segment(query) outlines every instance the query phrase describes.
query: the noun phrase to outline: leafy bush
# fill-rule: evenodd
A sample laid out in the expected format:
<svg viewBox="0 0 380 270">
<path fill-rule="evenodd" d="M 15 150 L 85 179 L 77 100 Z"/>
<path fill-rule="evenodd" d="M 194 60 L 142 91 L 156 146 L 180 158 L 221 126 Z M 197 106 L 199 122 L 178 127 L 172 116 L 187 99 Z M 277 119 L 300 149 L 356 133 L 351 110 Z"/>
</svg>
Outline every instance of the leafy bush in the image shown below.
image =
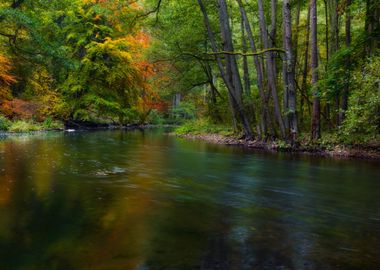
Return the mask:
<svg viewBox="0 0 380 270">
<path fill-rule="evenodd" d="M 38 131 L 43 129 L 42 127 L 36 124 L 31 122 L 27 122 L 22 120 L 18 120 L 20 121 L 13 122 L 9 128 L 10 133 L 11 132 L 20 133 L 25 132 Z"/>
<path fill-rule="evenodd" d="M 354 81 L 354 86 L 349 101 L 349 108 L 346 114 L 346 118 L 342 130 L 344 136 L 350 137 L 356 134 L 365 135 L 375 135 L 380 133 L 380 57 L 378 56 L 370 59 L 369 60 L 362 70 L 355 72 L 353 79 Z"/>
<path fill-rule="evenodd" d="M 47 117 L 43 123 L 42 122 L 42 127 L 47 130 L 52 130 L 63 129 L 64 127 L 63 123 L 59 121 L 56 121 L 49 117 L 48 118 Z"/>
<path fill-rule="evenodd" d="M 7 131 L 11 125 L 11 122 L 5 117 L 0 115 L 0 130 L 3 131 Z"/>
<path fill-rule="evenodd" d="M 164 120 L 163 116 L 158 110 L 154 109 L 149 113 L 147 120 L 148 123 L 155 125 L 163 125 L 165 122 L 165 118 Z"/>
<path fill-rule="evenodd" d="M 171 109 L 171 117 L 178 122 L 182 122 L 184 120 L 190 120 L 195 118 L 196 116 L 196 109 L 194 104 L 189 102 L 181 102 L 179 106 L 176 107 Z"/>
</svg>

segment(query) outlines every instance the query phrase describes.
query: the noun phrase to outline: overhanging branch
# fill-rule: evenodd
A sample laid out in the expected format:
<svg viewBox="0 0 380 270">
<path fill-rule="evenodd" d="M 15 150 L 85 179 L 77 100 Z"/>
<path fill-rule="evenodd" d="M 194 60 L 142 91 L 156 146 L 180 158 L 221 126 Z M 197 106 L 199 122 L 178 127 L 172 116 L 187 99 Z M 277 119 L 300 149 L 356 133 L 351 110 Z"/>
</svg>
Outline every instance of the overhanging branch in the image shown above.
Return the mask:
<svg viewBox="0 0 380 270">
<path fill-rule="evenodd" d="M 285 53 L 285 50 L 281 48 L 269 48 L 261 51 L 259 51 L 255 53 L 251 53 L 235 52 L 224 51 L 216 52 L 212 52 L 206 54 L 208 55 L 236 55 L 247 56 L 251 56 L 260 55 L 269 52 L 278 52 Z"/>
</svg>

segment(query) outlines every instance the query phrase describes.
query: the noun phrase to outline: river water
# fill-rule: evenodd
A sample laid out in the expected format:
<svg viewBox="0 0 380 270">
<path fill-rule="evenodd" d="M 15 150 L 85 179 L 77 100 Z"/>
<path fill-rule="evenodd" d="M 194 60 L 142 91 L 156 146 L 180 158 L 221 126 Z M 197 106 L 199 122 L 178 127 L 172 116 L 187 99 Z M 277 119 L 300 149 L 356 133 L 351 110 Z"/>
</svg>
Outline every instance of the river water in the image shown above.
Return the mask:
<svg viewBox="0 0 380 270">
<path fill-rule="evenodd" d="M 0 141 L 0 269 L 65 269 L 132 269 L 145 270 L 168 269 L 380 269 L 380 167 L 378 162 L 346 160 L 254 152 L 236 147 L 222 146 L 172 137 L 159 130 L 143 131 L 113 131 L 58 133 L 7 138 Z"/>
</svg>

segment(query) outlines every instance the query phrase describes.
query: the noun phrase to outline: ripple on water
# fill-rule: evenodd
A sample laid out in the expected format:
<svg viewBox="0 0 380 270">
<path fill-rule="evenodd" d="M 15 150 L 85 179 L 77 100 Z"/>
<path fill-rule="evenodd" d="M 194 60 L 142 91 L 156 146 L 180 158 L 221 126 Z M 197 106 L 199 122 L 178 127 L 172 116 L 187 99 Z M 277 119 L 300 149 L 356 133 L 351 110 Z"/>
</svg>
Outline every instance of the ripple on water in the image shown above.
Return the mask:
<svg viewBox="0 0 380 270">
<path fill-rule="evenodd" d="M 110 169 L 103 169 L 97 170 L 89 174 L 91 175 L 102 178 L 102 177 L 106 177 L 113 176 L 121 175 L 127 172 L 127 169 L 115 166 Z"/>
</svg>

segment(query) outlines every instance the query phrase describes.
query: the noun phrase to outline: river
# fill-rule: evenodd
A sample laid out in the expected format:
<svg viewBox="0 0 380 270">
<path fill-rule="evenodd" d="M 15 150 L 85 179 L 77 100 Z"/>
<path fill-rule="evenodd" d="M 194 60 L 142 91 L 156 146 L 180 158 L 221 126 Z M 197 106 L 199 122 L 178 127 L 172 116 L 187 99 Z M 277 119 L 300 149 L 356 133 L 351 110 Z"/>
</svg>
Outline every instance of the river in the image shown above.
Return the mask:
<svg viewBox="0 0 380 270">
<path fill-rule="evenodd" d="M 135 269 L 140 270 L 179 269 L 380 269 L 380 165 L 378 161 L 346 160 L 256 152 L 241 148 L 216 145 L 169 136 L 160 130 L 140 131 L 109 131 L 39 134 L 41 135 L 11 137 L 0 140 L 0 269 L 65 269 Z"/>
</svg>

